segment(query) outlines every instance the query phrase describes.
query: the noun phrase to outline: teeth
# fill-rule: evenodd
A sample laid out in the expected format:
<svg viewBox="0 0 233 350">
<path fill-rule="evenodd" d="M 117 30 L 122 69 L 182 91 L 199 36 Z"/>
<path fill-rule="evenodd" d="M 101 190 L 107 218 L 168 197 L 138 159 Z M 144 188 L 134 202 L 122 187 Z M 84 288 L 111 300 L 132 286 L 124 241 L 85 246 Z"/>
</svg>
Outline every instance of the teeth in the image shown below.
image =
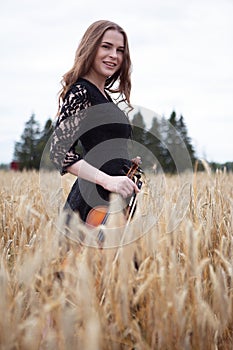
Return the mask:
<svg viewBox="0 0 233 350">
<path fill-rule="evenodd" d="M 112 63 L 105 62 L 105 64 L 109 66 L 114 67 L 115 65 L 116 64 Z"/>
</svg>

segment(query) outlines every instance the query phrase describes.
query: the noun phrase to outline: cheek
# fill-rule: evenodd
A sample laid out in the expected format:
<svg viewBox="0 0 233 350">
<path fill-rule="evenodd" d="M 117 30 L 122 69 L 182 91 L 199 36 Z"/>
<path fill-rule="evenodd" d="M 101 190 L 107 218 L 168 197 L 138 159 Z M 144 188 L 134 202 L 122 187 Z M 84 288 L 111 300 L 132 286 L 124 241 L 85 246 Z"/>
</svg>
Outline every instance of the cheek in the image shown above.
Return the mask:
<svg viewBox="0 0 233 350">
<path fill-rule="evenodd" d="M 101 61 L 101 57 L 98 55 L 97 54 L 93 63 L 93 65 L 95 68 L 99 66 Z"/>
<path fill-rule="evenodd" d="M 119 65 L 121 66 L 123 62 L 123 58 L 124 59 L 123 55 L 120 55 L 118 59 Z"/>
</svg>

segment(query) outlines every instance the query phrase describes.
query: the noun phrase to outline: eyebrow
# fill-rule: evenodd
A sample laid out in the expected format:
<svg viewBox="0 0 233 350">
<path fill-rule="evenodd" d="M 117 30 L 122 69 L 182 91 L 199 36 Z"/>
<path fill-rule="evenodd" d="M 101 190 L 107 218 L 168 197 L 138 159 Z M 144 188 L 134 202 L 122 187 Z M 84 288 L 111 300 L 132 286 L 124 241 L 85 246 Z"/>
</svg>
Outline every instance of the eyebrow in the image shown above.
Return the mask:
<svg viewBox="0 0 233 350">
<path fill-rule="evenodd" d="M 113 46 L 113 44 L 109 42 L 105 41 L 103 41 L 102 44 L 104 43 L 109 45 L 112 46 Z M 119 48 L 124 48 L 124 46 L 119 46 Z"/>
</svg>

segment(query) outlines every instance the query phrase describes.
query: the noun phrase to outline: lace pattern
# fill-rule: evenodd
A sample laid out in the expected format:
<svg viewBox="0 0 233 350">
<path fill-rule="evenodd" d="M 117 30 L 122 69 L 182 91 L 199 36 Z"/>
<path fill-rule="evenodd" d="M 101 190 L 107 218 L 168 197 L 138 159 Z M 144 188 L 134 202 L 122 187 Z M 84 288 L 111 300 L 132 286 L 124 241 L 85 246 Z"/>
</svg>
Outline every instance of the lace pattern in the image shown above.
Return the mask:
<svg viewBox="0 0 233 350">
<path fill-rule="evenodd" d="M 51 141 L 50 154 L 50 158 L 63 176 L 67 172 L 66 168 L 70 166 L 82 158 L 82 155 L 78 154 L 75 150 L 78 140 L 78 135 L 80 128 L 80 123 L 82 119 L 84 119 L 86 114 L 85 110 L 92 105 L 91 104 L 88 94 L 87 89 L 83 85 L 77 84 L 70 89 L 64 99 L 60 114 L 57 121 L 52 137 Z"/>
</svg>

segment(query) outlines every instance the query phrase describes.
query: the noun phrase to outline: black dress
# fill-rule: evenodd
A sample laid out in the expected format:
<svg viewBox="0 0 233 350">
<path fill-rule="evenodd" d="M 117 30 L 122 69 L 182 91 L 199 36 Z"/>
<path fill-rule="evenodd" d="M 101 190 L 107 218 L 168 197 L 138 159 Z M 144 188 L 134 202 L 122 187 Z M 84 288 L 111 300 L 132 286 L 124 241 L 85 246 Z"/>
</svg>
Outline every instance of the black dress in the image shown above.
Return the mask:
<svg viewBox="0 0 233 350">
<path fill-rule="evenodd" d="M 66 168 L 83 158 L 90 164 L 108 174 L 116 176 L 126 174 L 127 169 L 132 165 L 128 153 L 128 141 L 131 137 L 131 127 L 128 119 L 124 113 L 112 101 L 110 97 L 106 98 L 97 87 L 86 79 L 80 78 L 67 93 L 64 99 L 63 105 L 52 137 L 50 155 L 51 159 L 59 170 L 62 175 L 66 173 Z M 78 212 L 84 222 L 91 208 L 101 205 L 108 205 L 109 201 L 109 192 L 102 187 L 93 183 L 80 178 L 77 178 L 69 194 L 64 208 Z M 76 151 L 78 144 L 81 148 L 81 152 Z"/>
</svg>

